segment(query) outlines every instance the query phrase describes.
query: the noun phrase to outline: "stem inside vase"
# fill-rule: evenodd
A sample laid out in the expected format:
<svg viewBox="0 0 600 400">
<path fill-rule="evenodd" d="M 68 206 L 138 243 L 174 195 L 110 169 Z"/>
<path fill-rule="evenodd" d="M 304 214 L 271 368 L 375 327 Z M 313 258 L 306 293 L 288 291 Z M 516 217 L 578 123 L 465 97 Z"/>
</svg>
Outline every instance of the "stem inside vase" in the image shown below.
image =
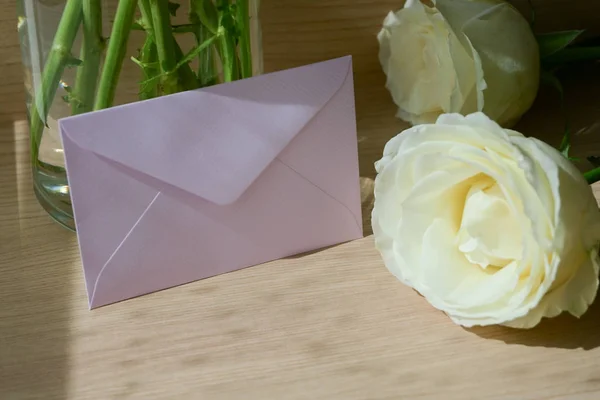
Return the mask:
<svg viewBox="0 0 600 400">
<path fill-rule="evenodd" d="M 69 190 L 62 162 L 52 157 L 62 157 L 56 122 L 61 118 L 102 109 L 134 100 L 128 95 L 134 92 L 139 101 L 253 76 L 253 42 L 252 17 L 257 8 L 257 0 L 185 0 L 185 4 L 177 0 L 65 0 L 48 53 L 34 49 L 48 36 L 47 32 L 37 34 L 30 26 L 40 19 L 37 7 L 26 7 L 25 2 L 20 8 L 25 15 L 19 15 L 19 31 L 27 35 L 36 34 L 37 40 L 31 42 L 32 50 L 23 42 L 23 53 L 30 52 L 31 58 L 46 54 L 45 63 L 36 61 L 33 65 L 44 65 L 31 68 L 35 83 L 28 100 L 31 144 L 31 158 L 37 195 L 48 210 L 60 208 L 62 215 L 69 217 Z M 130 84 L 132 74 L 136 75 L 137 94 Z M 49 162 L 48 141 L 56 148 Z M 45 175 L 47 184 L 41 184 L 41 170 Z M 53 16 L 60 5 L 54 5 Z M 108 9 L 116 9 L 113 16 Z M 58 205 L 58 192 L 62 196 Z M 50 23 L 41 26 L 54 26 Z"/>
</svg>

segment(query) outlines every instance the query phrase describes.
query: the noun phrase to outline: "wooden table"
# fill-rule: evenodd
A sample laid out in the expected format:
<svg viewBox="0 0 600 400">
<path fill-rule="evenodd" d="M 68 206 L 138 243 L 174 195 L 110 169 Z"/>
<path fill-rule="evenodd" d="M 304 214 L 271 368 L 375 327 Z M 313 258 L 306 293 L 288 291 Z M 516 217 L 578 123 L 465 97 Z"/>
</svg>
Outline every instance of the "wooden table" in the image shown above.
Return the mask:
<svg viewBox="0 0 600 400">
<path fill-rule="evenodd" d="M 530 332 L 497 327 L 466 330 L 456 326 L 386 271 L 370 237 L 301 257 L 291 258 L 208 279 L 88 312 L 75 235 L 58 226 L 44 213 L 32 195 L 19 53 L 15 28 L 15 0 L 0 0 L 0 400 L 49 399 L 270 399 L 458 399 L 600 399 L 600 304 L 596 304 L 580 321 L 566 315 L 546 322 Z M 266 70 L 276 70 L 348 54 L 354 56 L 365 230 L 370 234 L 369 214 L 372 203 L 373 162 L 380 157 L 383 144 L 405 126 L 394 118 L 395 108 L 383 86 L 384 77 L 378 64 L 376 34 L 386 11 L 399 6 L 400 0 L 263 0 L 262 11 Z M 597 25 L 600 6 L 595 2 L 564 0 L 537 0 L 538 29 L 586 27 Z M 566 88 L 576 129 L 598 118 L 599 70 L 592 69 L 567 79 Z M 536 107 L 524 119 L 518 129 L 554 143 L 561 137 L 557 97 L 550 91 L 542 91 Z M 589 151 L 599 140 L 585 135 L 578 137 L 580 149 Z M 516 2 L 522 11 L 527 9 L 525 0 Z"/>
</svg>

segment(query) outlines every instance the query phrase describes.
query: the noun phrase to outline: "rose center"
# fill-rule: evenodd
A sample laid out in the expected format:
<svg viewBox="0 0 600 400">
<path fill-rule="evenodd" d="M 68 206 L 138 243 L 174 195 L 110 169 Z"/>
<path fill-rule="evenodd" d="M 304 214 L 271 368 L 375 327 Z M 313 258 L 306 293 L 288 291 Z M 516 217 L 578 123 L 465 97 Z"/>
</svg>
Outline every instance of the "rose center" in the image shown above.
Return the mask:
<svg viewBox="0 0 600 400">
<path fill-rule="evenodd" d="M 457 237 L 459 249 L 471 263 L 476 264 L 485 269 L 489 266 L 496 267 L 504 267 L 512 261 L 521 257 L 522 249 L 522 235 L 520 227 L 500 187 L 490 179 L 485 179 L 472 186 L 467 194 L 459 232 Z"/>
</svg>

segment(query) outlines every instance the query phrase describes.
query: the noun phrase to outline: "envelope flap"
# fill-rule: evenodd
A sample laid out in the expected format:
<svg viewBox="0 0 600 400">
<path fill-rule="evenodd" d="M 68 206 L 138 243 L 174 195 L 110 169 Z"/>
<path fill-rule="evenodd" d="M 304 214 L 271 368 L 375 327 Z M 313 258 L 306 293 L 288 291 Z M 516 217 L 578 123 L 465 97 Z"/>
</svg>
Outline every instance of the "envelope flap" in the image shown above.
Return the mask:
<svg viewBox="0 0 600 400">
<path fill-rule="evenodd" d="M 60 120 L 61 132 L 79 146 L 104 157 L 218 204 L 229 204 L 236 201 L 274 159 L 341 88 L 351 68 L 351 57 L 344 57 L 332 60 L 193 91 L 185 92 L 117 107 Z"/>
</svg>

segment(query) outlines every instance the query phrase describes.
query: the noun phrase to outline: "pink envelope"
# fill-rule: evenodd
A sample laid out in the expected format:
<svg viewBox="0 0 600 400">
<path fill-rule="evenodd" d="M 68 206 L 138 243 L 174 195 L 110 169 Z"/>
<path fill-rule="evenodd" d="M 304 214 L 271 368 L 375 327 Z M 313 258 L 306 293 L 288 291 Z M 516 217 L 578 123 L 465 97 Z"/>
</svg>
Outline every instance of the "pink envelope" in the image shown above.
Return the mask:
<svg viewBox="0 0 600 400">
<path fill-rule="evenodd" d="M 362 237 L 362 226 L 352 68 L 352 58 L 345 57 L 208 88 L 144 101 L 59 120 L 90 309 L 159 290 Z"/>
</svg>

